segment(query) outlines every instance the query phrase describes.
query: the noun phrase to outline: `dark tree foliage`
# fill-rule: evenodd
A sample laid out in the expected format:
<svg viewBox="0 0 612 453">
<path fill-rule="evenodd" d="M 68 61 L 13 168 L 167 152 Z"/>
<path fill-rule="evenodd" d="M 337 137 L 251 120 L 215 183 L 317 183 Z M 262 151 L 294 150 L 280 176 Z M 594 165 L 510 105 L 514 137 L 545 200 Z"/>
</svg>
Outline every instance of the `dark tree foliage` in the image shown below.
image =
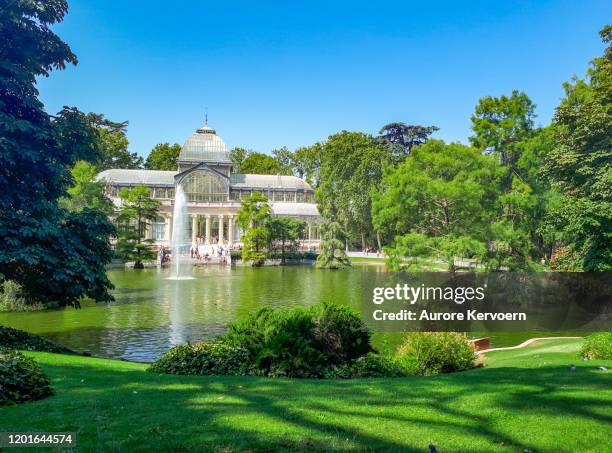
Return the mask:
<svg viewBox="0 0 612 453">
<path fill-rule="evenodd" d="M 132 169 L 142 168 L 143 164 L 143 159 L 139 155 L 128 150 L 129 142 L 126 135 L 127 121 L 121 122 L 116 122 L 106 119 L 103 114 L 90 113 L 86 116 L 89 124 L 96 132 L 96 139 L 99 149 L 98 156 L 94 162 L 99 171 L 115 168 Z"/>
<path fill-rule="evenodd" d="M 285 265 L 286 259 L 286 251 L 288 250 L 292 251 L 297 249 L 299 239 L 304 233 L 307 224 L 302 220 L 286 217 L 274 216 L 269 219 L 267 223 L 267 228 L 269 232 L 270 245 L 268 249 L 273 250 L 275 242 L 281 254 L 281 263 Z"/>
<path fill-rule="evenodd" d="M 384 142 L 394 145 L 392 149 L 393 156 L 396 161 L 400 161 L 410 154 L 413 147 L 425 143 L 429 138 L 432 133 L 436 132 L 439 128 L 435 126 L 406 125 L 404 122 L 394 122 L 386 125 L 379 131 L 380 137 Z"/>
<path fill-rule="evenodd" d="M 143 268 L 143 260 L 150 260 L 155 258 L 156 254 L 150 247 L 153 243 L 153 239 L 145 239 L 146 233 L 146 229 L 150 226 L 152 221 L 157 218 L 159 211 L 160 201 L 151 198 L 151 190 L 143 184 L 130 189 L 126 188 L 122 189 L 119 194 L 121 201 L 121 208 L 117 220 L 119 226 L 117 246 L 117 254 L 121 257 L 129 261 L 134 261 L 134 268 Z"/>
<path fill-rule="evenodd" d="M 233 166 L 233 173 L 241 173 L 242 169 L 241 168 L 242 164 L 251 152 L 251 151 L 244 148 L 239 147 L 235 147 L 230 150 L 229 157 L 232 162 Z"/>
<path fill-rule="evenodd" d="M 77 305 L 81 296 L 89 296 L 99 300 L 111 300 L 108 291 L 112 286 L 106 277 L 104 267 L 110 259 L 109 236 L 114 230 L 103 214 L 86 210 L 72 214 L 59 207 L 58 200 L 67 195 L 67 189 L 72 183 L 70 168 L 81 158 L 94 159 L 97 148 L 91 137 L 96 133 L 88 127 L 82 113 L 72 108 L 64 108 L 54 119 L 47 114 L 38 98 L 36 76 L 48 76 L 52 69 L 62 69 L 68 64 L 77 64 L 77 59 L 70 49 L 49 27 L 62 20 L 68 5 L 62 0 L 0 2 L 0 188 L 0 279 L 14 280 L 21 284 L 31 301 L 53 302 L 62 305 Z"/>
<path fill-rule="evenodd" d="M 171 145 L 167 143 L 161 143 L 156 145 L 149 154 L 145 162 L 145 168 L 151 170 L 158 170 L 175 171 L 178 166 L 177 161 L 182 147 L 176 143 Z"/>
<path fill-rule="evenodd" d="M 554 121 L 556 146 L 548 153 L 543 171 L 561 193 L 562 201 L 551 214 L 556 227 L 564 231 L 571 249 L 582 258 L 582 269 L 586 271 L 612 271 L 612 26 L 607 26 L 599 33 L 607 46 L 604 55 L 594 59 L 585 80 L 576 79 L 571 83 L 564 84 L 565 96 L 556 110 Z"/>
<path fill-rule="evenodd" d="M 279 174 L 284 174 L 280 163 L 276 158 L 266 154 L 255 152 L 251 152 L 244 160 L 240 166 L 241 173 L 260 174 L 266 174 L 270 175 Z"/>
<path fill-rule="evenodd" d="M 513 168 L 520 155 L 517 149 L 517 144 L 531 137 L 535 115 L 535 105 L 526 94 L 517 90 L 513 90 L 510 96 L 503 95 L 499 97 L 488 96 L 481 98 L 471 118 L 474 135 L 470 137 L 471 144 L 478 149 L 485 150 L 498 155 L 501 163 L 509 168 Z"/>
</svg>

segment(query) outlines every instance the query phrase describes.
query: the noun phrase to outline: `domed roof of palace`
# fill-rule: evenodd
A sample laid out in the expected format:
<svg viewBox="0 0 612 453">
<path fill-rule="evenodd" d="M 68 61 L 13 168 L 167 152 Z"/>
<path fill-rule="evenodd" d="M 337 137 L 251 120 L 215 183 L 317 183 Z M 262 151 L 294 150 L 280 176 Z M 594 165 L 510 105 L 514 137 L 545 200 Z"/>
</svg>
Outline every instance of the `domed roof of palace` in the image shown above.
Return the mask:
<svg viewBox="0 0 612 453">
<path fill-rule="evenodd" d="M 312 189 L 310 185 L 304 180 L 296 176 L 280 175 L 241 174 L 231 174 L 231 186 L 235 188 L 265 188 L 278 189 L 282 188 L 289 189 L 306 190 L 311 191 Z"/>
<path fill-rule="evenodd" d="M 225 143 L 216 133 L 216 131 L 208 126 L 208 121 L 206 120 L 205 125 L 197 130 L 191 135 L 184 144 L 178 158 L 179 161 L 197 162 L 210 162 L 231 163 L 228 147 Z"/>
</svg>

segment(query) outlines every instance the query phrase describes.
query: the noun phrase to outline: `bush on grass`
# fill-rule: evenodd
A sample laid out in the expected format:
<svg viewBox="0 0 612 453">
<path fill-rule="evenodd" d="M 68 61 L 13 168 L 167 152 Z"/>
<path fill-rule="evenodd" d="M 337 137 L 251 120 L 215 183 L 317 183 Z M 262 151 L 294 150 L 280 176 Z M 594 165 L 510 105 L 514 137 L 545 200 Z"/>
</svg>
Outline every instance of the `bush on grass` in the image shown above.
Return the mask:
<svg viewBox="0 0 612 453">
<path fill-rule="evenodd" d="M 316 377 L 321 375 L 326 366 L 325 357 L 318 345 L 314 332 L 315 326 L 312 317 L 306 309 L 296 308 L 291 310 L 283 309 L 275 310 L 265 307 L 241 320 L 228 326 L 228 332 L 221 340 L 237 347 L 242 347 L 249 351 L 250 359 L 256 374 L 270 376 L 305 377 Z"/>
<path fill-rule="evenodd" d="M 149 371 L 157 373 L 187 375 L 244 375 L 249 374 L 249 354 L 244 348 L 236 347 L 217 342 L 209 343 L 189 343 L 174 347 L 150 366 Z"/>
<path fill-rule="evenodd" d="M 428 376 L 470 369 L 476 366 L 475 361 L 476 357 L 475 353 L 468 343 L 466 334 L 452 332 L 413 332 L 404 334 L 403 341 L 397 352 L 397 356 L 408 374 Z"/>
<path fill-rule="evenodd" d="M 0 326 L 0 347 L 15 349 L 34 351 L 57 353 L 72 353 L 74 352 L 65 347 L 51 342 L 39 336 L 31 334 L 27 332 L 3 326 Z"/>
<path fill-rule="evenodd" d="M 357 313 L 348 307 L 327 303 L 323 303 L 309 308 L 275 309 L 265 307 L 228 326 L 228 332 L 213 343 L 187 344 L 173 348 L 150 367 L 152 372 L 176 374 L 223 375 L 253 375 L 277 377 L 312 378 L 334 378 L 397 377 L 411 375 L 432 375 L 469 369 L 475 367 L 475 354 L 468 344 L 466 335 L 454 333 L 408 333 L 395 356 L 376 354 L 371 345 L 370 333 Z"/>
<path fill-rule="evenodd" d="M 25 356 L 20 352 L 4 348 L 0 348 L 0 406 L 41 399 L 53 393 L 47 377 L 45 376 L 37 362 L 30 358 Z"/>
<path fill-rule="evenodd" d="M 326 303 L 309 308 L 279 309 L 263 308 L 228 326 L 228 332 L 214 343 L 191 344 L 175 347 L 153 364 L 150 369 L 154 372 L 177 374 L 225 374 L 297 377 L 304 378 L 323 377 L 330 368 L 347 364 L 372 351 L 369 332 L 356 312 L 346 307 Z"/>
<path fill-rule="evenodd" d="M 589 359 L 612 360 L 612 332 L 599 332 L 587 336 L 581 348 L 581 357 Z"/>
<path fill-rule="evenodd" d="M 392 356 L 373 353 L 369 353 L 349 363 L 330 368 L 326 372 L 324 377 L 330 379 L 376 378 L 379 377 L 403 377 L 409 375 L 407 371 L 400 360 Z"/>
<path fill-rule="evenodd" d="M 221 340 L 225 342 L 248 349 L 254 367 L 259 374 L 269 376 L 305 377 L 322 377 L 330 366 L 345 364 L 371 351 L 370 334 L 357 313 L 347 307 L 326 303 L 309 308 L 279 309 L 263 308 L 242 320 L 229 325 L 227 334 Z"/>
<path fill-rule="evenodd" d="M 320 349 L 324 354 L 327 362 L 333 364 L 343 364 L 363 356 L 373 350 L 370 341 L 370 333 L 358 314 L 348 307 L 325 302 L 314 306 L 309 309 L 315 328 L 314 334 Z"/>
</svg>

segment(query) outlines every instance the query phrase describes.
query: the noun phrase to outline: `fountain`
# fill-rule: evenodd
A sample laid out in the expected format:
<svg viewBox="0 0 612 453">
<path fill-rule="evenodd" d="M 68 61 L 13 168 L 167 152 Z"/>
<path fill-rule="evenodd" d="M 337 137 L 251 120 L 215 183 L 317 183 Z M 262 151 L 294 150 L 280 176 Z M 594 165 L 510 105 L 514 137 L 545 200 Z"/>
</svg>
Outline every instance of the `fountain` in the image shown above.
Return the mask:
<svg viewBox="0 0 612 453">
<path fill-rule="evenodd" d="M 173 214 L 173 219 L 171 243 L 172 250 L 171 275 L 170 279 L 177 280 L 183 280 L 192 279 L 192 266 L 190 253 L 191 243 L 191 239 L 189 235 L 187 208 L 187 201 L 181 184 L 176 184 Z"/>
</svg>

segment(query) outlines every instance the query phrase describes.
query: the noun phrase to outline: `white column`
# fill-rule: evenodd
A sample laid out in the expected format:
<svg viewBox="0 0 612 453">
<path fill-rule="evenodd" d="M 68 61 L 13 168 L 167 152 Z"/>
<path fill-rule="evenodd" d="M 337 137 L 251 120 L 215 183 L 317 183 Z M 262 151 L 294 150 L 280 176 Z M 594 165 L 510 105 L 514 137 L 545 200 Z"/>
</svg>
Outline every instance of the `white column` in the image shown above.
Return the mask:
<svg viewBox="0 0 612 453">
<path fill-rule="evenodd" d="M 224 238 L 224 224 L 223 219 L 224 221 L 224 215 L 219 215 L 219 244 L 223 244 Z"/>
<path fill-rule="evenodd" d="M 171 235 L 172 217 L 170 216 L 166 216 L 165 219 L 165 232 L 164 236 L 166 241 L 169 242 L 171 241 Z"/>
<path fill-rule="evenodd" d="M 308 222 L 308 240 L 310 244 L 312 241 L 312 226 L 311 222 Z"/>
<path fill-rule="evenodd" d="M 205 244 L 210 244 L 211 242 L 211 216 L 206 214 L 205 238 Z"/>
<path fill-rule="evenodd" d="M 197 227 L 197 217 L 196 215 L 192 215 L 192 243 L 194 243 L 196 239 Z"/>
<path fill-rule="evenodd" d="M 229 229 L 228 236 L 229 234 L 228 242 L 230 246 L 233 244 L 234 236 L 234 217 L 235 216 L 231 215 L 229 217 Z"/>
<path fill-rule="evenodd" d="M 219 244 L 223 244 L 223 214 L 220 214 L 219 217 Z"/>
<path fill-rule="evenodd" d="M 154 221 L 147 221 L 145 225 L 145 239 L 152 239 L 152 222 Z"/>
</svg>

